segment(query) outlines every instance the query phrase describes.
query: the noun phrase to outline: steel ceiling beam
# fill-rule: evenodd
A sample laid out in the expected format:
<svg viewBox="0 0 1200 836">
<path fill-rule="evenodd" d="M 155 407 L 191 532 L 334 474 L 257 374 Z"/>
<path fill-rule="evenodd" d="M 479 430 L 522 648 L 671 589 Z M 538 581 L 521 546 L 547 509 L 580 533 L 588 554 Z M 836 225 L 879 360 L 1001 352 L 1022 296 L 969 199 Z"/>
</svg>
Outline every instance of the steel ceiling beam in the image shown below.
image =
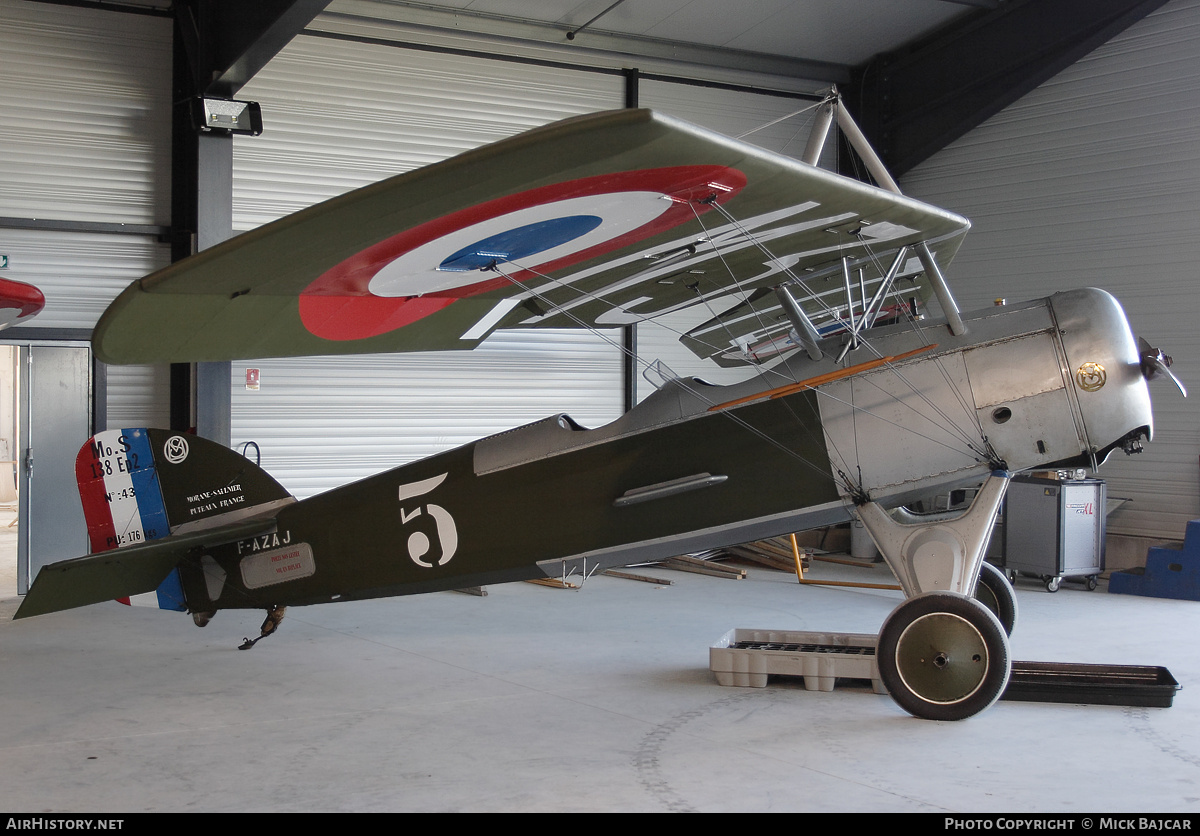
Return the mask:
<svg viewBox="0 0 1200 836">
<path fill-rule="evenodd" d="M 573 29 L 567 24 L 499 14 L 469 8 L 433 6 L 407 0 L 387 0 L 381 3 L 377 17 L 366 14 L 370 5 L 357 6 L 354 13 L 334 10 L 324 20 L 353 22 L 376 20 L 408 30 L 420 37 L 425 33 L 475 36 L 505 42 L 567 46 L 583 55 L 621 55 L 633 61 L 640 58 L 691 64 L 844 85 L 850 81 L 850 66 L 843 64 L 709 45 L 581 27 Z"/>
<path fill-rule="evenodd" d="M 941 2 L 958 5 L 971 6 L 981 8 L 996 9 L 1004 0 L 941 0 Z"/>
<path fill-rule="evenodd" d="M 231 97 L 328 5 L 331 0 L 256 0 L 252 3 L 241 0 L 182 0 L 174 6 L 180 34 L 186 47 L 196 94 Z"/>
<path fill-rule="evenodd" d="M 190 101 L 199 96 L 231 97 L 319 13 L 330 0 L 178 0 L 175 4 L 173 151 L 172 192 L 173 262 L 214 245 L 232 236 L 233 139 L 224 130 L 200 133 L 191 116 Z M 229 445 L 231 428 L 230 363 L 171 364 L 171 428 L 184 431 L 194 426 L 199 435 Z"/>
<path fill-rule="evenodd" d="M 864 133 L 894 176 L 898 177 L 1161 6 L 1167 0 L 1009 0 L 996 8 L 971 14 L 905 48 L 878 56 L 853 71 L 854 82 L 842 92 Z"/>
</svg>

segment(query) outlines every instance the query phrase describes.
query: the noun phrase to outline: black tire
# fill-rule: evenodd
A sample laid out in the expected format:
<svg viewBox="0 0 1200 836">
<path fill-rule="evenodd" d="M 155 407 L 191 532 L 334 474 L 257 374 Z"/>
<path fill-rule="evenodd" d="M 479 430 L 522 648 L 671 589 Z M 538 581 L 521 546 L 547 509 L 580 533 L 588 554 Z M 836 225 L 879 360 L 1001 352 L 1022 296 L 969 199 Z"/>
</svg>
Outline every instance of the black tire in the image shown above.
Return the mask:
<svg viewBox="0 0 1200 836">
<path fill-rule="evenodd" d="M 1088 576 L 1086 582 L 1087 589 L 1090 591 L 1094 591 L 1097 587 L 1098 583 L 1097 576 Z"/>
<path fill-rule="evenodd" d="M 1011 636 L 1017 620 L 1018 609 L 1014 591 L 1003 571 L 985 561 L 982 566 L 973 597 L 984 605 L 997 616 L 1007 635 Z"/>
<path fill-rule="evenodd" d="M 1008 641 L 1002 625 L 993 613 L 973 598 L 947 592 L 931 592 L 914 597 L 900 604 L 886 619 L 879 634 L 877 661 L 882 683 L 901 708 L 918 718 L 934 720 L 960 720 L 974 715 L 994 704 L 1006 689 L 1011 670 Z"/>
<path fill-rule="evenodd" d="M 1057 576 L 1053 576 L 1046 579 L 1045 585 L 1048 592 L 1053 593 L 1057 592 L 1061 586 L 1062 578 Z"/>
</svg>

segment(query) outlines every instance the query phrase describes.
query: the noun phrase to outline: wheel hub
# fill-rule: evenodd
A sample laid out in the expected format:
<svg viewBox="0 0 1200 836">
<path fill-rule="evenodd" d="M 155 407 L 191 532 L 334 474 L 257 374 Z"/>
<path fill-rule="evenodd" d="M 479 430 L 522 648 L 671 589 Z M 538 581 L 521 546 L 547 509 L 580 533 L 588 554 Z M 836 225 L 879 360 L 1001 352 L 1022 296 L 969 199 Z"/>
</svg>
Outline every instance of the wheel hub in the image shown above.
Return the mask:
<svg viewBox="0 0 1200 836">
<path fill-rule="evenodd" d="M 951 613 L 932 613 L 916 619 L 902 632 L 897 643 L 895 659 L 898 672 L 905 685 L 917 696 L 929 702 L 943 704 L 957 702 L 968 698 L 980 688 L 988 673 L 988 653 L 985 640 L 978 630 L 964 618 Z"/>
</svg>

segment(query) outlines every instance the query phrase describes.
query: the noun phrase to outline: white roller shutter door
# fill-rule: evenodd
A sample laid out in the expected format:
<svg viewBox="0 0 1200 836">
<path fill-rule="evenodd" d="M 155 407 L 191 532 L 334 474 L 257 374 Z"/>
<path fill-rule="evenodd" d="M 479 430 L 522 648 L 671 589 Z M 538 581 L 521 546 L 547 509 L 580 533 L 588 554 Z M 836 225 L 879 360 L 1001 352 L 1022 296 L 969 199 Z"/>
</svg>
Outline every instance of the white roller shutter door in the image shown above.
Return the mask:
<svg viewBox="0 0 1200 836">
<path fill-rule="evenodd" d="M 107 401 L 107 428 L 114 429 L 146 426 L 165 428 L 170 426 L 170 367 L 166 364 L 153 365 L 137 365 L 107 366 L 106 376 L 108 396 Z"/>
<path fill-rule="evenodd" d="M 4 76 L 0 89 L 0 146 L 0 216 L 136 224 L 169 224 L 170 203 L 171 19 L 10 0 L 0 0 L 0 62 Z"/>
<path fill-rule="evenodd" d="M 116 234 L 88 229 L 87 225 L 167 226 L 170 222 L 170 143 L 172 27 L 171 18 L 47 4 L 0 0 L 0 63 L 5 77 L 0 87 L 0 217 L 40 223 L 44 228 L 0 227 L 0 252 L 9 257 L 9 266 L 0 276 L 37 285 L 47 298 L 46 308 L 29 326 L 40 329 L 90 329 L 110 301 L 131 282 L 168 263 L 169 251 L 151 234 Z M 160 374 L 144 371 L 114 373 L 121 384 L 109 390 L 108 413 L 134 423 L 149 423 L 164 414 L 169 394 Z M 55 221 L 74 228 L 52 228 Z"/>
</svg>

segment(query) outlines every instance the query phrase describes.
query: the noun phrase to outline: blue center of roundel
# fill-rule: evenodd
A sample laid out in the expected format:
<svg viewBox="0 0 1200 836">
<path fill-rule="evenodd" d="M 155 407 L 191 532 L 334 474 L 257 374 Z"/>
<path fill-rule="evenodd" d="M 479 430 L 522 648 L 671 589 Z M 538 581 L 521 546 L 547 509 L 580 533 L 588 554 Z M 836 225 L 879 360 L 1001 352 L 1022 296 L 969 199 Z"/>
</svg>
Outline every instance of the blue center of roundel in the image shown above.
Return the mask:
<svg viewBox="0 0 1200 836">
<path fill-rule="evenodd" d="M 493 235 L 464 247 L 442 261 L 437 269 L 443 271 L 462 271 L 481 270 L 492 264 L 519 260 L 557 247 L 592 231 L 602 223 L 602 218 L 589 215 L 577 215 L 542 221 L 515 228 Z"/>
</svg>

